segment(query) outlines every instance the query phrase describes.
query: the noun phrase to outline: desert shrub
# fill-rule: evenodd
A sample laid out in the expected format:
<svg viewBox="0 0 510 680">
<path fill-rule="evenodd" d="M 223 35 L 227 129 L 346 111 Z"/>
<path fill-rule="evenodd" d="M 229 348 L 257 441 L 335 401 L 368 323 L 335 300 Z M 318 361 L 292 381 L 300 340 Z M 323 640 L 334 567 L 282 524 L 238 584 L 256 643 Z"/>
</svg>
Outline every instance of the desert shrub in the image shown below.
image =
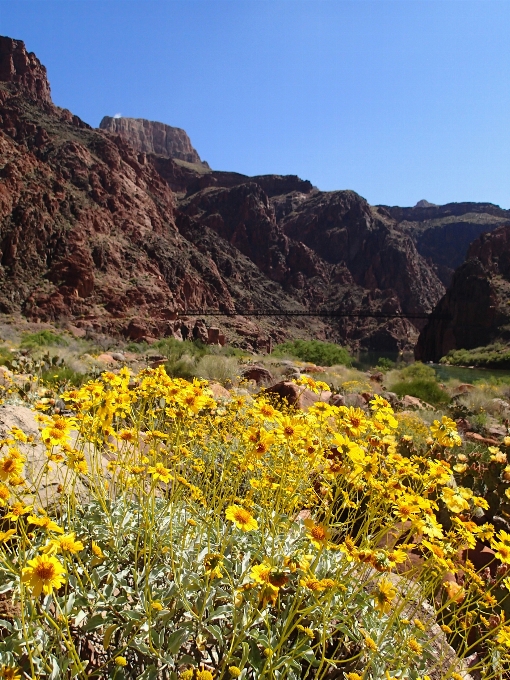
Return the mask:
<svg viewBox="0 0 510 680">
<path fill-rule="evenodd" d="M 27 333 L 22 336 L 20 347 L 28 349 L 32 349 L 41 347 L 56 346 L 65 346 L 68 344 L 66 339 L 61 335 L 46 329 L 33 333 Z"/>
<path fill-rule="evenodd" d="M 459 561 L 462 550 L 477 539 L 488 541 L 506 563 L 510 563 L 504 530 L 491 539 L 490 528 L 477 526 L 471 519 L 484 502 L 466 487 L 452 488 L 451 450 L 460 443 L 455 424 L 445 417 L 430 428 L 432 445 L 426 455 L 404 461 L 396 449 L 397 420 L 385 401 L 375 397 L 369 413 L 317 403 L 306 413 L 275 410 L 261 394 L 253 401 L 238 397 L 218 407 L 205 384 L 169 378 L 161 368 L 143 371 L 133 382 L 128 370 L 104 373 L 101 378 L 63 396 L 73 416 L 42 416 L 42 435 L 32 442 L 16 427 L 0 445 L 3 513 L 0 540 L 0 593 L 17 614 L 1 620 L 0 661 L 4 677 L 49 678 L 205 680 L 230 678 L 284 680 L 341 678 L 374 680 L 463 677 L 464 668 L 446 643 L 455 643 L 462 658 L 478 652 L 470 671 L 488 679 L 506 677 L 510 669 L 507 639 L 510 633 L 496 598 L 507 589 L 505 569 L 490 577 Z M 462 567 L 462 581 L 452 583 L 444 581 L 444 569 L 455 572 Z M 34 444 L 45 450 L 37 466 L 28 460 Z M 421 568 L 414 572 L 407 553 L 420 550 Z M 39 509 L 50 488 L 53 497 L 45 512 Z M 447 515 L 452 526 L 445 532 L 440 520 Z"/>
<path fill-rule="evenodd" d="M 396 364 L 395 362 L 385 357 L 379 357 L 379 359 L 378 359 L 375 367 L 377 370 L 386 371 L 390 370 L 394 368 Z"/>
<path fill-rule="evenodd" d="M 0 365 L 8 365 L 10 361 L 11 361 L 13 357 L 13 354 L 8 347 L 0 347 Z"/>
<path fill-rule="evenodd" d="M 291 356 L 300 360 L 323 366 L 332 366 L 335 364 L 350 366 L 353 361 L 347 349 L 333 343 L 324 342 L 317 340 L 293 340 L 277 345 L 274 350 L 273 354 L 280 357 Z"/>
<path fill-rule="evenodd" d="M 47 369 L 41 372 L 41 379 L 43 383 L 56 386 L 59 385 L 71 385 L 77 387 L 83 384 L 90 377 L 83 373 L 79 372 L 68 366 L 58 366 L 60 367 Z"/>
<path fill-rule="evenodd" d="M 126 351 L 138 354 L 144 353 L 150 345 L 144 341 L 140 342 L 133 341 L 128 343 L 125 347 Z"/>
<path fill-rule="evenodd" d="M 400 370 L 400 375 L 402 380 L 413 380 L 417 379 L 432 380 L 436 380 L 436 374 L 433 368 L 424 364 L 420 362 L 415 362 L 404 368 Z"/>
<path fill-rule="evenodd" d="M 197 362 L 195 371 L 197 376 L 203 379 L 211 380 L 219 382 L 223 384 L 228 381 L 233 382 L 239 376 L 240 372 L 239 364 L 236 358 L 232 356 L 228 357 L 219 355 L 207 355 L 200 358 Z"/>
<path fill-rule="evenodd" d="M 436 381 L 423 378 L 416 378 L 411 380 L 403 381 L 393 384 L 392 389 L 399 397 L 409 395 L 420 399 L 430 404 L 435 405 L 446 404 L 450 402 L 450 397 L 445 391 L 441 389 Z"/>
<path fill-rule="evenodd" d="M 188 354 L 184 354 L 179 356 L 171 356 L 165 364 L 165 369 L 170 376 L 177 378 L 182 378 L 187 380 L 191 380 L 197 375 L 196 370 L 196 365 L 197 363 L 196 358 Z"/>
</svg>

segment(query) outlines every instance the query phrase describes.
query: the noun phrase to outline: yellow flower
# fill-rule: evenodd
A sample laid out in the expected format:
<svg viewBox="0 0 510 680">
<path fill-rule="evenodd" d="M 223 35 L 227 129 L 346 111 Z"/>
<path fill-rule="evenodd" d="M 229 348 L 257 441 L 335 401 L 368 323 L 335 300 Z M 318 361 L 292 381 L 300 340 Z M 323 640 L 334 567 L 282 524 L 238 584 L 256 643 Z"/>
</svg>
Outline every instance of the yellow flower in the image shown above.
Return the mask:
<svg viewBox="0 0 510 680">
<path fill-rule="evenodd" d="M 357 673 L 353 672 L 349 673 L 347 673 L 346 676 L 347 680 L 362 680 L 362 676 Z"/>
<path fill-rule="evenodd" d="M 160 480 L 164 483 L 169 483 L 173 478 L 169 469 L 165 467 L 162 463 L 158 462 L 155 466 L 149 466 L 147 470 L 152 476 L 154 481 Z"/>
<path fill-rule="evenodd" d="M 442 416 L 441 422 L 435 419 L 430 429 L 433 437 L 443 446 L 447 447 L 460 446 L 462 442 L 459 435 L 458 435 L 456 422 L 446 416 Z"/>
<path fill-rule="evenodd" d="M 16 529 L 10 529 L 4 532 L 0 532 L 0 543 L 5 541 L 7 540 L 16 533 Z"/>
<path fill-rule="evenodd" d="M 96 542 L 92 541 L 91 548 L 93 553 L 96 558 L 101 559 L 105 559 L 105 555 L 100 547 Z"/>
<path fill-rule="evenodd" d="M 253 517 L 249 511 L 242 507 L 237 505 L 230 505 L 225 512 L 226 519 L 227 519 L 235 523 L 238 528 L 244 531 L 249 531 L 258 529 L 258 522 Z"/>
<path fill-rule="evenodd" d="M 120 656 L 120 655 L 115 658 L 115 665 L 122 667 L 128 666 L 127 665 L 127 660 L 124 656 Z"/>
<path fill-rule="evenodd" d="M 231 677 L 236 678 L 240 676 L 242 672 L 242 670 L 236 666 L 230 666 L 228 669 Z"/>
<path fill-rule="evenodd" d="M 368 429 L 368 421 L 365 413 L 361 409 L 352 407 L 339 407 L 340 415 L 340 423 L 346 429 L 347 434 L 355 438 L 359 437 Z"/>
<path fill-rule="evenodd" d="M 213 675 L 210 671 L 206 670 L 203 670 L 198 672 L 196 676 L 196 680 L 213 680 Z"/>
<path fill-rule="evenodd" d="M 281 588 L 287 582 L 288 578 L 285 572 L 277 568 L 272 566 L 266 562 L 252 566 L 250 573 L 250 578 L 255 582 L 261 584 L 269 583 L 276 588 Z"/>
<path fill-rule="evenodd" d="M 53 539 L 45 546 L 40 550 L 45 554 L 54 554 L 61 551 L 72 554 L 76 554 L 84 549 L 84 544 L 80 541 L 76 541 L 75 536 L 75 532 L 63 535 L 56 539 Z"/>
<path fill-rule="evenodd" d="M 27 583 L 32 590 L 34 596 L 38 597 L 42 592 L 46 595 L 51 594 L 53 590 L 61 587 L 65 581 L 65 571 L 61 563 L 54 556 L 40 555 L 28 561 L 28 567 L 23 568 L 22 577 L 22 581 Z"/>
<path fill-rule="evenodd" d="M 377 583 L 377 588 L 373 596 L 375 600 L 375 608 L 381 613 L 379 614 L 388 613 L 391 609 L 391 601 L 396 597 L 396 591 L 390 580 L 382 579 Z"/>
<path fill-rule="evenodd" d="M 454 490 L 449 487 L 443 487 L 442 499 L 449 510 L 454 513 L 460 513 L 465 510 L 469 510 L 469 504 L 466 499 L 466 497 L 468 498 L 472 496 L 472 492 L 470 490 L 460 487 Z M 471 496 L 469 494 L 470 491 Z"/>
<path fill-rule="evenodd" d="M 8 488 L 4 484 L 0 484 L 0 506 L 6 506 L 8 500 L 10 496 L 10 492 Z"/>
<path fill-rule="evenodd" d="M 215 553 L 209 553 L 204 557 L 204 561 L 205 573 L 211 578 L 221 578 L 222 576 L 221 568 L 223 567 L 222 555 Z"/>
<path fill-rule="evenodd" d="M 24 463 L 24 458 L 20 457 L 15 457 L 10 455 L 5 457 L 0 460 L 0 479 L 4 481 L 8 480 L 9 478 L 18 476 L 22 474 Z"/>
<path fill-rule="evenodd" d="M 499 559 L 506 564 L 510 564 L 510 547 L 503 543 L 492 542 L 492 547 L 496 550 L 495 557 Z"/>
<path fill-rule="evenodd" d="M 443 583 L 443 586 L 447 592 L 449 599 L 453 600 L 454 602 L 458 603 L 462 602 L 465 596 L 464 589 L 459 585 L 455 582 L 451 581 L 447 581 Z"/>
<path fill-rule="evenodd" d="M 179 679 L 182 680 L 193 680 L 194 674 L 193 670 L 192 669 L 188 669 L 184 671 L 182 671 L 179 675 Z"/>
<path fill-rule="evenodd" d="M 378 649 L 377 645 L 374 640 L 371 637 L 368 636 L 364 637 L 364 641 L 367 647 L 372 651 L 378 651 Z"/>
<path fill-rule="evenodd" d="M 304 437 L 306 430 L 306 426 L 304 425 L 302 420 L 296 417 L 284 416 L 280 420 L 279 425 L 276 431 L 277 436 L 288 441 L 293 441 Z"/>
<path fill-rule="evenodd" d="M 421 655 L 423 650 L 422 645 L 414 638 L 410 638 L 408 642 L 408 645 L 412 652 L 418 655 Z"/>
<path fill-rule="evenodd" d="M 307 530 L 307 535 L 313 545 L 318 549 L 328 546 L 328 542 L 331 535 L 331 531 L 327 529 L 321 524 L 316 524 L 313 520 L 309 519 L 305 519 L 304 524 Z"/>
<path fill-rule="evenodd" d="M 19 672 L 20 669 L 16 667 L 10 667 L 3 664 L 0 669 L 0 678 L 7 680 L 21 680 L 21 676 Z"/>
<path fill-rule="evenodd" d="M 5 519 L 9 519 L 14 522 L 18 521 L 19 518 L 25 514 L 29 513 L 32 509 L 33 506 L 26 506 L 20 502 L 15 502 L 10 508 L 10 512 L 5 515 Z"/>
<path fill-rule="evenodd" d="M 62 533 L 65 531 L 47 516 L 38 517 L 33 515 L 29 515 L 27 519 L 27 523 L 35 525 L 40 527 L 47 531 L 51 531 L 57 533 Z"/>
</svg>

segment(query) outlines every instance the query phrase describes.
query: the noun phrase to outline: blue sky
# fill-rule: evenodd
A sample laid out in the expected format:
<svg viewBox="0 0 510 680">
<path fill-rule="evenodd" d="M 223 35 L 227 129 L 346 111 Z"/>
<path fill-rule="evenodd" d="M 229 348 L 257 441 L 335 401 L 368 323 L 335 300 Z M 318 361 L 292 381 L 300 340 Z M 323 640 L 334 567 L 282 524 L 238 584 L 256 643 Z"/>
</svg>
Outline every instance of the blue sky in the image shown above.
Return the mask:
<svg viewBox="0 0 510 680">
<path fill-rule="evenodd" d="M 0 0 L 0 34 L 22 39 L 47 67 L 54 101 L 96 127 L 103 115 L 117 114 L 158 120 L 186 129 L 199 153 L 213 168 L 252 174 L 297 174 L 324 190 L 353 189 L 375 204 L 412 205 L 423 198 L 436 203 L 456 201 L 489 201 L 510 209 L 510 0 Z"/>
</svg>

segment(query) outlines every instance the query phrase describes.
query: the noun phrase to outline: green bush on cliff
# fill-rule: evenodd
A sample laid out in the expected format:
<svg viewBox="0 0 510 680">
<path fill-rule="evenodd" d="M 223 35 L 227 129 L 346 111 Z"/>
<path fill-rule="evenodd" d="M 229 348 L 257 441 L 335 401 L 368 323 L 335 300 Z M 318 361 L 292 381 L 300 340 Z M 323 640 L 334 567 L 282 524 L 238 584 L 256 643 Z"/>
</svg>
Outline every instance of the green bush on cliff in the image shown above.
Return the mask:
<svg viewBox="0 0 510 680">
<path fill-rule="evenodd" d="M 276 357 L 292 356 L 299 360 L 308 362 L 323 366 L 343 365 L 348 366 L 352 365 L 352 360 L 349 354 L 348 350 L 336 344 L 315 340 L 296 340 L 283 343 L 276 346 L 273 353 Z"/>
</svg>

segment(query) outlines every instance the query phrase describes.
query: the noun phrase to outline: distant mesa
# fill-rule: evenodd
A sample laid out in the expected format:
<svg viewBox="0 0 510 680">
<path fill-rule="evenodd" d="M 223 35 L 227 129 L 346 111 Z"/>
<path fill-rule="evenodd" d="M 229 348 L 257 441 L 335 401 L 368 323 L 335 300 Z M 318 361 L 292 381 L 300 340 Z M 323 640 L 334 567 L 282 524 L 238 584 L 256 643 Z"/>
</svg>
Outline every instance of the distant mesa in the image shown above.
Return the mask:
<svg viewBox="0 0 510 680">
<path fill-rule="evenodd" d="M 437 204 L 432 203 L 424 199 L 418 201 L 414 207 L 417 208 L 437 207 Z"/>
<path fill-rule="evenodd" d="M 186 132 L 182 129 L 170 126 L 164 123 L 151 121 L 145 119 L 120 117 L 117 113 L 114 117 L 104 116 L 100 123 L 100 129 L 118 134 L 122 137 L 137 151 L 153 154 L 169 158 L 179 159 L 194 164 L 201 164 L 208 167 L 207 163 L 202 161 L 198 153 L 194 148 Z"/>
</svg>

